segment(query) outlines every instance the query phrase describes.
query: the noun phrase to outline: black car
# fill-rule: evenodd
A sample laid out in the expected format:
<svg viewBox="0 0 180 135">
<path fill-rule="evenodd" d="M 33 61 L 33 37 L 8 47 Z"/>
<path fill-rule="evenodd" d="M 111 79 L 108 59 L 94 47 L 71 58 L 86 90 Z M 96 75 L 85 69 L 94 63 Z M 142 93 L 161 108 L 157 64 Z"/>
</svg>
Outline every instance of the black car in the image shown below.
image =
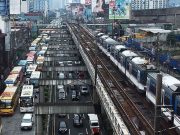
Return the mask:
<svg viewBox="0 0 180 135">
<path fill-rule="evenodd" d="M 73 125 L 76 126 L 82 126 L 83 124 L 82 116 L 78 115 L 79 114 L 74 114 L 73 121 Z"/>
<path fill-rule="evenodd" d="M 72 101 L 76 101 L 80 99 L 79 94 L 80 93 L 75 90 L 73 90 L 72 93 Z"/>
<path fill-rule="evenodd" d="M 67 126 L 65 121 L 60 121 L 59 126 L 58 132 L 61 133 L 66 133 L 68 131 Z"/>
</svg>

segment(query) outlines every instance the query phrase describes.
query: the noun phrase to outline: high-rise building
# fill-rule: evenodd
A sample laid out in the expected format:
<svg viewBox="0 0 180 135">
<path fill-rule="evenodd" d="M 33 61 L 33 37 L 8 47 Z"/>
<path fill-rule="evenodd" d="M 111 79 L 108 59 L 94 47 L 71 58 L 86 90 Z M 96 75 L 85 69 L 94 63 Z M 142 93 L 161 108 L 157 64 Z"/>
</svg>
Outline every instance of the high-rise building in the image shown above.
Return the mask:
<svg viewBox="0 0 180 135">
<path fill-rule="evenodd" d="M 152 9 L 167 8 L 168 6 L 169 0 L 132 0 L 131 4 L 132 8 L 132 10 L 137 10 L 148 9 Z"/>
</svg>

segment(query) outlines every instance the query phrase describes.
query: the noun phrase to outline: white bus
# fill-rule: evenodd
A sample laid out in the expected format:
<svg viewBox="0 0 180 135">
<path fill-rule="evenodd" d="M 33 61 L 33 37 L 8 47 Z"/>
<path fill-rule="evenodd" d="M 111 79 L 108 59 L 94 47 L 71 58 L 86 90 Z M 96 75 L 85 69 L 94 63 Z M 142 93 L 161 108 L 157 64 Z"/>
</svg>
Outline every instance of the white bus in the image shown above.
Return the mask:
<svg viewBox="0 0 180 135">
<path fill-rule="evenodd" d="M 33 89 L 33 85 L 24 85 L 22 89 L 21 94 L 19 98 L 20 108 L 20 112 L 33 112 L 34 110 L 34 100 Z"/>
<path fill-rule="evenodd" d="M 30 80 L 30 84 L 34 86 L 34 88 L 39 88 L 39 80 L 41 72 L 39 71 L 34 71 L 31 73 Z"/>
<path fill-rule="evenodd" d="M 14 86 L 18 85 L 19 81 L 19 77 L 18 76 L 20 75 L 16 74 L 10 74 L 4 82 L 5 82 L 6 86 Z"/>
<path fill-rule="evenodd" d="M 30 77 L 32 72 L 35 71 L 36 71 L 37 65 L 38 64 L 30 64 L 27 68 L 26 73 L 26 77 L 29 78 Z"/>
</svg>

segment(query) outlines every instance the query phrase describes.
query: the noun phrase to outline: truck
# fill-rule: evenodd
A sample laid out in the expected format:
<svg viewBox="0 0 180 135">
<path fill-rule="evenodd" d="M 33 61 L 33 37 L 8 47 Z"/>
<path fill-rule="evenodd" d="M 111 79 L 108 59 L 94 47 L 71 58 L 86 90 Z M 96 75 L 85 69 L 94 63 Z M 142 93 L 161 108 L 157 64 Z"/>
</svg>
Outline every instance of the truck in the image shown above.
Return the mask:
<svg viewBox="0 0 180 135">
<path fill-rule="evenodd" d="M 100 131 L 99 122 L 97 114 L 88 114 L 89 122 L 90 127 L 92 135 L 100 135 Z"/>
</svg>

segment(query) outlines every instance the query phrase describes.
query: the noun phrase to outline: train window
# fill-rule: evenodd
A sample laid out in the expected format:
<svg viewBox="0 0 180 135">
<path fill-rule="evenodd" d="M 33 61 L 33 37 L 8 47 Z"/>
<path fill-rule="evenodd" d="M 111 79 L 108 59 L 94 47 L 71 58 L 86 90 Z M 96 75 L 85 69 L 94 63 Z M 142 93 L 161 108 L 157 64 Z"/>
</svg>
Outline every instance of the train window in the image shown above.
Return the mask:
<svg viewBox="0 0 180 135">
<path fill-rule="evenodd" d="M 132 70 L 132 65 L 133 64 L 129 63 L 129 71 L 131 74 Z M 128 64 L 127 63 L 127 65 L 128 65 Z"/>
<path fill-rule="evenodd" d="M 136 69 L 137 68 L 132 68 L 132 75 L 136 78 L 138 73 Z"/>
<path fill-rule="evenodd" d="M 177 104 L 176 114 L 179 116 L 180 116 L 180 103 Z"/>
<path fill-rule="evenodd" d="M 165 94 L 164 100 L 164 104 L 167 105 L 171 104 L 170 103 L 170 99 L 169 95 Z"/>
<path fill-rule="evenodd" d="M 152 95 L 156 95 L 156 84 L 152 82 L 151 84 L 150 82 L 149 90 L 154 94 Z"/>
</svg>

